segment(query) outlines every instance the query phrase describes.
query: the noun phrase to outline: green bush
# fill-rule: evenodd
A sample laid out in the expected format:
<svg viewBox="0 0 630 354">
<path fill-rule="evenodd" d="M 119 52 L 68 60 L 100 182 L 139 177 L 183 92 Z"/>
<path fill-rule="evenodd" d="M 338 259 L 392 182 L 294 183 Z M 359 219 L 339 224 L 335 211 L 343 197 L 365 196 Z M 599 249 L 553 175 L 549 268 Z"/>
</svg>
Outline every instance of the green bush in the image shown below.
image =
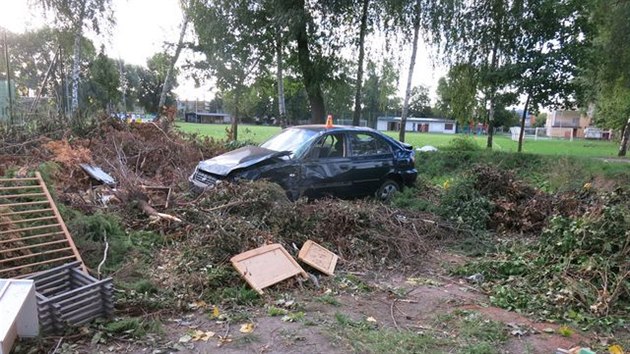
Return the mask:
<svg viewBox="0 0 630 354">
<path fill-rule="evenodd" d="M 442 216 L 464 227 L 475 230 L 481 230 L 485 229 L 490 219 L 492 213 L 493 205 L 490 200 L 481 195 L 478 190 L 474 188 L 474 182 L 468 179 L 464 179 L 455 183 L 451 186 L 447 186 L 443 195 L 437 212 Z"/>
<path fill-rule="evenodd" d="M 477 151 L 482 150 L 475 139 L 469 136 L 465 135 L 458 135 L 450 141 L 444 149 L 454 151 Z"/>
<path fill-rule="evenodd" d="M 627 200 L 622 194 L 614 193 L 607 201 L 607 206 L 576 218 L 554 217 L 541 236 L 531 241 L 514 241 L 508 245 L 499 246 L 502 250 L 492 257 L 474 261 L 455 271 L 463 275 L 478 273 L 484 274 L 487 282 L 483 285 L 491 294 L 491 303 L 501 307 L 536 314 L 547 318 L 571 322 L 584 328 L 594 325 L 608 329 L 616 328 L 630 316 L 630 250 L 630 213 Z"/>
</svg>

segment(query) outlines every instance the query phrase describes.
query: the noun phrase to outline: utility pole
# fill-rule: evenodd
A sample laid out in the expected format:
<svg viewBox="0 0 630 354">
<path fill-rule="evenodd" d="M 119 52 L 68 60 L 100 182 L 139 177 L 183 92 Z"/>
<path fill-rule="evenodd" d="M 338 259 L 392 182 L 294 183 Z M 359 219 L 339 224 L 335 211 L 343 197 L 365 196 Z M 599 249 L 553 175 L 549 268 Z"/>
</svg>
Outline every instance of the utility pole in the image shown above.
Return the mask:
<svg viewBox="0 0 630 354">
<path fill-rule="evenodd" d="M 7 74 L 7 88 L 9 104 L 9 119 L 10 125 L 13 125 L 13 108 L 11 84 L 11 74 L 9 56 L 6 29 L 4 31 L 4 48 L 5 60 L 7 68 L 6 70 Z"/>
</svg>

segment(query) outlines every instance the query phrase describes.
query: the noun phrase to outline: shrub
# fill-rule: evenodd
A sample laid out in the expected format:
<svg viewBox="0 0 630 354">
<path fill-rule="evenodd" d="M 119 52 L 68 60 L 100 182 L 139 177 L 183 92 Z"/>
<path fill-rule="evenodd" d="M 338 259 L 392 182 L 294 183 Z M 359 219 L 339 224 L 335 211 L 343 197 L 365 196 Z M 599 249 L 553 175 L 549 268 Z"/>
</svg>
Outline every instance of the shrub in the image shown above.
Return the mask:
<svg viewBox="0 0 630 354">
<path fill-rule="evenodd" d="M 450 141 L 445 149 L 453 151 L 477 151 L 482 150 L 475 139 L 469 136 L 465 135 L 459 135 Z"/>
</svg>

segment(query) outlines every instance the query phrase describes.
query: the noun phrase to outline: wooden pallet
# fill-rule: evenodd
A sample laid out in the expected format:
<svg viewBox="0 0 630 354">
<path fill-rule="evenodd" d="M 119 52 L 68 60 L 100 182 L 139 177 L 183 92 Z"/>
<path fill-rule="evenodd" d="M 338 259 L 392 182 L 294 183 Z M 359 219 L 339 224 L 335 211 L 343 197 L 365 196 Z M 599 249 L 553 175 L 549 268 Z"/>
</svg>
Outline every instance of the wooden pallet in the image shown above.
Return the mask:
<svg viewBox="0 0 630 354">
<path fill-rule="evenodd" d="M 75 261 L 79 262 L 81 268 L 86 271 L 83 261 L 66 226 L 40 174 L 36 172 L 35 177 L 25 178 L 0 178 L 0 278 L 20 278 L 49 268 L 53 266 Z"/>
<path fill-rule="evenodd" d="M 69 326 L 79 326 L 96 318 L 112 316 L 114 311 L 113 294 L 114 289 L 111 278 L 99 280 L 82 271 L 80 267 L 81 263 L 76 261 L 27 277 L 35 282 L 39 321 L 41 331 L 46 334 L 61 333 Z"/>
</svg>

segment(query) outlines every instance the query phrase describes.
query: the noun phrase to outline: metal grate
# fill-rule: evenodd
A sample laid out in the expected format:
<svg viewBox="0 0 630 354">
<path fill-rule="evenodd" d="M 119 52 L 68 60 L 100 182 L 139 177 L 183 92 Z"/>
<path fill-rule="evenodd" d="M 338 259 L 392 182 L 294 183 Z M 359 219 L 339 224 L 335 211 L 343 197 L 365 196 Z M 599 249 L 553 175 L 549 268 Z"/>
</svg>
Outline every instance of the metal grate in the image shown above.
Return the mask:
<svg viewBox="0 0 630 354">
<path fill-rule="evenodd" d="M 0 278 L 18 278 L 69 262 L 78 261 L 85 272 L 85 267 L 78 251 L 40 174 L 36 172 L 35 177 L 27 178 L 0 178 Z"/>
</svg>

